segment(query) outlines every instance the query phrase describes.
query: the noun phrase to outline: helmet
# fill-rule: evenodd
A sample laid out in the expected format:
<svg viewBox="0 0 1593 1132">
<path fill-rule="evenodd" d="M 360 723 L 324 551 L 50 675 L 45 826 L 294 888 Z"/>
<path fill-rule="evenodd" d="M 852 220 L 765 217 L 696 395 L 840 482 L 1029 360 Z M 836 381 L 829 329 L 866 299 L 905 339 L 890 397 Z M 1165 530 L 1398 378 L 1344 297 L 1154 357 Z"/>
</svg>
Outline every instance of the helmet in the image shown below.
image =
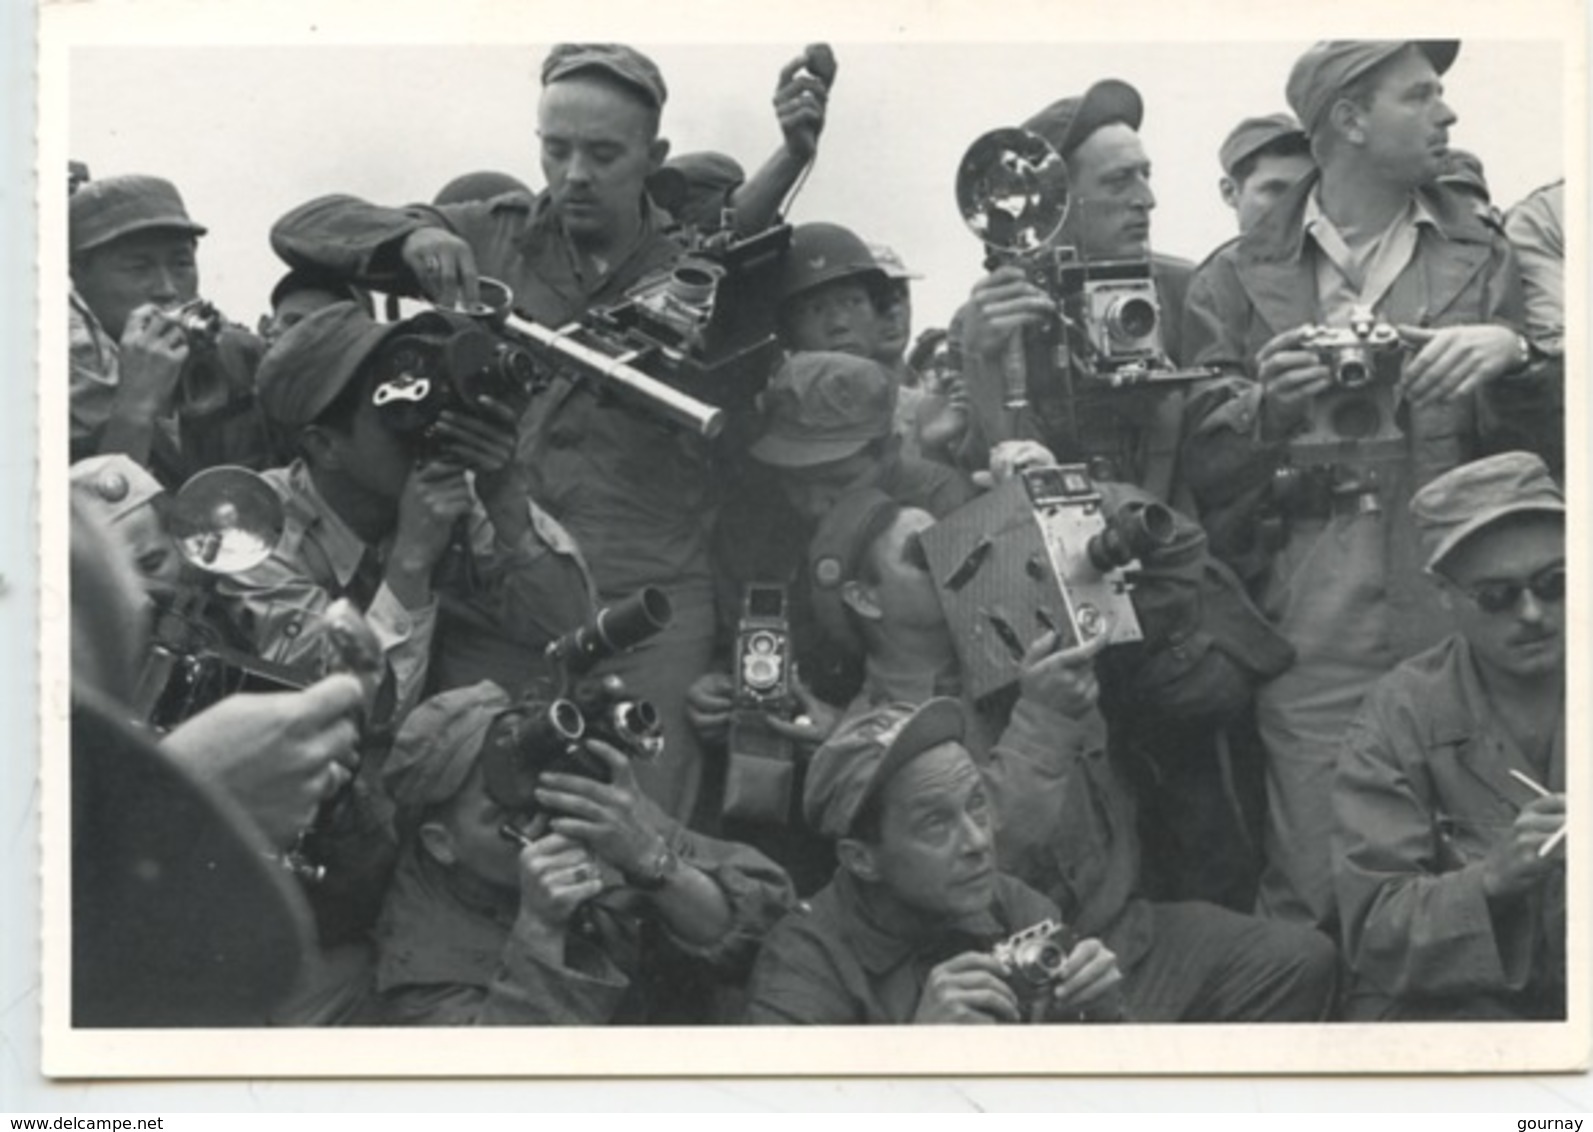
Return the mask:
<svg viewBox="0 0 1593 1132">
<path fill-rule="evenodd" d="M 839 279 L 860 276 L 873 277 L 867 282 L 883 284 L 887 278 L 867 246 L 853 231 L 838 225 L 820 222 L 800 225 L 794 229 L 782 272 L 779 300 L 783 303 L 799 294 Z"/>
</svg>

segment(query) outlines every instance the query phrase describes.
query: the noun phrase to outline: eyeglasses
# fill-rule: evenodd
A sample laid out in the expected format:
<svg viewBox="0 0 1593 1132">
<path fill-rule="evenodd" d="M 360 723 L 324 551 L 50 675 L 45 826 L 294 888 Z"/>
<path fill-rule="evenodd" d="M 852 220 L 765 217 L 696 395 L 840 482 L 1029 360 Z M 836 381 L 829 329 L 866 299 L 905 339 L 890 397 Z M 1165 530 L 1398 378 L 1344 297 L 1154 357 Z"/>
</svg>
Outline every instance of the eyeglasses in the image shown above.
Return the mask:
<svg viewBox="0 0 1593 1132">
<path fill-rule="evenodd" d="M 1517 580 L 1495 580 L 1458 588 L 1483 612 L 1495 615 L 1516 609 L 1524 591 L 1529 590 L 1537 601 L 1547 604 L 1560 604 L 1564 600 L 1566 588 L 1566 569 L 1564 565 L 1555 565 L 1543 569 L 1524 582 Z"/>
</svg>

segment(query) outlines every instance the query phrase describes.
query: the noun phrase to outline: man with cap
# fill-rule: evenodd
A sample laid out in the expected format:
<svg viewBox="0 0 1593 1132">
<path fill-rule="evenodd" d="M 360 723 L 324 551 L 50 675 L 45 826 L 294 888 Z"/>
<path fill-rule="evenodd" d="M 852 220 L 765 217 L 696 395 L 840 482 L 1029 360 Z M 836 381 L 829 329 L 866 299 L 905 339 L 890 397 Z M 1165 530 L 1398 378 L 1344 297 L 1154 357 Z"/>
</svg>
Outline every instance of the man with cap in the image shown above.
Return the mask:
<svg viewBox="0 0 1593 1132">
<path fill-rule="evenodd" d="M 542 168 L 548 187 L 537 199 L 512 193 L 485 201 L 437 207 L 381 208 L 342 195 L 314 200 L 283 217 L 273 228 L 273 246 L 291 265 L 325 267 L 380 290 L 422 293 L 444 304 L 475 298 L 478 271 L 511 287 L 517 312 L 547 327 L 562 327 L 592 309 L 621 302 L 632 287 L 675 263 L 683 249 L 667 235 L 672 220 L 647 196 L 646 183 L 666 159 L 670 143 L 658 134 L 667 88 L 655 62 L 629 45 L 559 44 L 543 60 L 538 118 Z M 560 377 L 529 409 L 518 455 L 538 499 L 577 538 L 593 569 L 602 602 L 612 604 L 649 585 L 666 589 L 675 614 L 669 627 L 633 652 L 608 662 L 661 711 L 670 741 L 664 762 L 642 772 L 647 788 L 669 812 L 685 818 L 695 806 L 702 758 L 682 713 L 685 688 L 706 667 L 715 634 L 708 534 L 716 501 L 710 447 L 603 396 L 596 384 Z M 823 106 L 808 77 L 794 75 L 783 97 L 794 106 Z"/>
<path fill-rule="evenodd" d="M 325 273 L 290 269 L 274 285 L 269 297 L 271 313 L 260 317 L 258 332 L 268 348 L 287 330 L 310 314 L 325 307 L 344 302 L 355 302 L 374 317 L 374 304 L 369 292 L 347 281 Z"/>
<path fill-rule="evenodd" d="M 215 338 L 190 332 L 171 312 L 198 296 L 197 241 L 207 230 L 191 220 L 175 186 L 160 177 L 131 174 L 85 182 L 69 199 L 70 294 L 69 298 L 70 438 L 73 458 L 119 451 L 154 469 L 171 488 L 202 467 L 225 461 L 264 467 L 270 454 L 250 394 L 260 344 L 242 328 L 219 324 Z"/>
<path fill-rule="evenodd" d="M 516 427 L 512 409 L 485 396 L 474 406 L 444 410 L 434 428 L 437 450 L 423 457 L 412 439 L 395 431 L 372 397 L 396 338 L 435 332 L 437 315 L 426 314 L 400 323 L 378 324 L 357 304 L 344 302 L 316 311 L 285 332 L 266 356 L 259 373 L 259 401 L 274 424 L 292 437 L 301 454 L 290 466 L 266 472 L 266 480 L 283 500 L 288 524 L 271 555 L 260 567 L 223 580 L 219 588 L 252 617 L 257 651 L 267 659 L 296 667 L 317 665 L 322 655 L 318 619 L 333 599 L 347 597 L 363 612 L 380 641 L 391 682 L 391 721 L 399 721 L 429 687 L 449 687 L 494 675 L 515 686 L 538 675 L 543 645 L 582 622 L 591 607 L 586 571 L 568 535 L 530 501 L 523 472 L 513 458 Z"/>
<path fill-rule="evenodd" d="M 990 949 L 1014 933 L 1062 918 L 1053 902 L 999 869 L 995 851 L 997 813 L 964 742 L 962 709 L 954 700 L 935 699 L 921 705 L 893 704 L 850 723 L 819 751 L 809 769 L 802 803 L 809 826 L 834 843 L 841 864 L 829 886 L 771 931 L 753 972 L 747 1019 L 760 1024 L 974 1024 L 1121 1019 L 1120 974 L 1114 956 L 1099 940 L 1063 938 L 1055 979 L 1038 993 L 1020 995 L 1021 978 L 1012 978 Z"/>
<path fill-rule="evenodd" d="M 1346 961 L 1352 974 L 1345 1014 L 1352 1020 L 1560 1019 L 1566 1017 L 1565 510 L 1563 496 L 1539 458 L 1514 451 L 1460 466 L 1427 484 L 1410 503 L 1427 570 L 1457 631 L 1436 646 L 1406 661 L 1373 686 L 1343 745 L 1334 784 L 1334 874 L 1341 906 Z"/>
<path fill-rule="evenodd" d="M 1003 407 L 1003 366 L 1014 334 L 1057 317 L 1056 302 L 1014 266 L 998 268 L 974 286 L 961 326 L 961 345 L 977 424 L 988 443 L 1019 437 L 1039 440 L 1065 461 L 1098 458 L 1109 463 L 1105 477 L 1139 484 L 1165 500 L 1171 496 L 1182 397 L 1151 386 L 1096 395 L 1067 391 L 1055 374 L 1026 374 L 1029 406 L 1015 415 Z M 1073 249 L 1082 261 L 1147 261 L 1160 310 L 1159 331 L 1165 352 L 1175 364 L 1183 360 L 1178 327 L 1192 263 L 1150 251 L 1151 213 L 1157 202 L 1150 186 L 1151 163 L 1138 133 L 1144 108 L 1138 91 L 1121 80 L 1106 79 L 1093 84 L 1083 95 L 1059 99 L 1028 120 L 1023 127 L 1043 137 L 1067 163 L 1069 208 L 1053 244 Z"/>
<path fill-rule="evenodd" d="M 1191 360 L 1240 374 L 1197 399 L 1180 464 L 1216 553 L 1240 570 L 1298 655 L 1293 669 L 1258 690 L 1257 719 L 1268 754 L 1267 866 L 1257 906 L 1268 914 L 1332 928 L 1334 900 L 1329 854 L 1331 777 L 1342 737 L 1370 684 L 1396 664 L 1440 640 L 1446 621 L 1423 580 L 1405 503 L 1424 482 L 1475 455 L 1482 446 L 1479 407 L 1493 385 L 1524 368 L 1531 352 L 1516 329 L 1522 306 L 1515 258 L 1503 236 L 1480 221 L 1470 203 L 1434 181 L 1445 168 L 1448 132 L 1457 118 L 1443 99 L 1441 77 L 1459 52 L 1457 41 L 1323 41 L 1299 58 L 1287 81 L 1287 98 L 1311 140 L 1319 168 L 1289 189 L 1248 234 L 1207 261 L 1191 287 L 1184 332 Z M 1306 342 L 1312 326 L 1344 327 L 1361 308 L 1398 329 L 1401 375 L 1368 388 L 1389 425 L 1373 440 L 1339 439 L 1333 407 L 1343 395 L 1327 362 Z"/>
<path fill-rule="evenodd" d="M 1309 139 L 1291 114 L 1278 113 L 1243 119 L 1229 134 L 1219 149 L 1219 160 L 1224 174 L 1218 185 L 1223 201 L 1235 211 L 1241 236 L 1250 230 L 1287 188 L 1299 180 L 1314 168 Z"/>
<path fill-rule="evenodd" d="M 886 279 L 885 302 L 881 310 L 882 334 L 873 358 L 888 371 L 897 390 L 895 432 L 902 437 L 906 453 L 955 464 L 955 452 L 969 429 L 966 393 L 958 376 L 946 387 L 928 384 L 907 358 L 912 341 L 911 282 L 923 277 L 909 270 L 895 250 L 880 243 L 868 246 Z"/>
<path fill-rule="evenodd" d="M 1051 632 L 1030 643 L 1016 688 L 975 703 L 966 697 L 956 645 L 918 540 L 934 521 L 923 511 L 900 507 L 877 492 L 858 492 L 837 504 L 821 526 L 810 551 L 816 618 L 833 640 L 863 654 L 865 686 L 848 712 L 854 719 L 892 703 L 922 704 L 938 697 L 957 697 L 963 704 L 962 743 L 984 775 L 993 815 L 999 866 L 1050 897 L 1080 934 L 1097 936 L 1115 953 L 1124 978 L 1129 1017 L 1141 1021 L 1315 1020 L 1323 1017 L 1332 998 L 1335 960 L 1332 945 L 1318 933 L 1293 925 L 1273 923 L 1200 901 L 1159 902 L 1145 899 L 1135 797 L 1116 752 L 1108 752 L 1107 725 L 1098 707 L 1102 679 L 1114 674 L 1097 666 L 1106 636 L 1060 651 Z M 1143 500 L 1143 492 L 1124 486 L 1121 492 Z"/>
<path fill-rule="evenodd" d="M 506 799 L 492 785 L 505 732 L 494 724 L 513 704 L 501 687 L 486 682 L 442 693 L 419 706 L 404 723 L 383 771 L 384 783 L 397 805 L 403 853 L 378 926 L 377 987 L 386 1021 L 421 1025 L 663 1023 L 704 1022 L 717 984 L 742 977 L 758 940 L 790 904 L 789 883 L 778 867 L 750 849 L 689 833 L 641 793 L 630 762 L 614 748 L 591 738 L 583 744 L 606 778 L 545 770 L 536 777 L 533 804 Z M 533 713 L 547 704 L 519 704 Z"/>
</svg>

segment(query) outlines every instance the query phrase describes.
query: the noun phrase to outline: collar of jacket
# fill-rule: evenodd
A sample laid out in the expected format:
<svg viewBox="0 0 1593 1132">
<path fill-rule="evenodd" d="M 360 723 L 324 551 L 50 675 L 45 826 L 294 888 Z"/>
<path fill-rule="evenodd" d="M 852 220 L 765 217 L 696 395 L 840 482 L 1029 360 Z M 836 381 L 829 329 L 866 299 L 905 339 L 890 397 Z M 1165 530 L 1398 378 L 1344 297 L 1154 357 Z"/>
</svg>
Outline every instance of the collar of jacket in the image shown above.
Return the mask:
<svg viewBox="0 0 1593 1132">
<path fill-rule="evenodd" d="M 1479 740 L 1492 713 L 1467 641 L 1457 633 L 1442 647 L 1442 664 L 1429 689 L 1431 696 L 1427 713 L 1431 721 L 1430 738 L 1435 747 L 1453 748 L 1457 762 L 1516 810 L 1532 799 L 1528 789 L 1508 774 L 1512 768 L 1537 780 L 1542 771 L 1529 765 L 1515 744 L 1508 744 L 1509 764 L 1499 763 Z M 1562 725 L 1554 738 L 1546 787 L 1563 790 L 1565 732 Z"/>
<path fill-rule="evenodd" d="M 870 899 L 868 890 L 842 867 L 835 874 L 836 899 L 843 918 L 843 932 L 850 947 L 861 965 L 873 975 L 884 974 L 917 957 L 945 958 L 960 951 L 982 946 L 1007 934 L 1001 923 L 999 886 L 988 910 L 968 919 L 927 931 L 921 922 L 896 924 L 887 922 L 889 914 Z"/>
<path fill-rule="evenodd" d="M 1313 170 L 1292 186 L 1249 232 L 1238 240 L 1237 253 L 1243 263 L 1268 263 L 1299 260 L 1303 252 L 1307 203 L 1321 182 L 1320 170 Z M 1490 244 L 1495 235 L 1456 193 L 1441 186 L 1429 184 L 1416 191 L 1415 197 L 1426 210 L 1444 239 L 1463 244 Z"/>
</svg>

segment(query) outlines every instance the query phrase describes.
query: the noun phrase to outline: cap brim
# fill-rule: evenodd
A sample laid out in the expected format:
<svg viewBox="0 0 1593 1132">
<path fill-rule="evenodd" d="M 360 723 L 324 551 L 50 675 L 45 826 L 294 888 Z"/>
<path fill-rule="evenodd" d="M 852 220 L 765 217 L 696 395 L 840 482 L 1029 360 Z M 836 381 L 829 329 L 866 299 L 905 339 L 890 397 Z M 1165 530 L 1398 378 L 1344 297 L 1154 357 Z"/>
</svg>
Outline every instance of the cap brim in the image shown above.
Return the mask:
<svg viewBox="0 0 1593 1132">
<path fill-rule="evenodd" d="M 1465 523 L 1451 531 L 1429 556 L 1425 567 L 1430 571 L 1436 570 L 1442 561 L 1454 552 L 1465 541 L 1499 520 L 1513 514 L 1554 514 L 1563 516 L 1566 512 L 1564 504 L 1546 501 L 1532 502 L 1524 501 L 1502 505 L 1480 512 Z"/>
<path fill-rule="evenodd" d="M 796 440 L 773 434 L 762 437 L 749 446 L 749 454 L 762 463 L 777 467 L 798 468 L 821 465 L 844 459 L 863 450 L 874 437 L 842 440 Z"/>
<path fill-rule="evenodd" d="M 187 222 L 173 219 L 136 220 L 102 235 L 90 243 L 76 245 L 74 251 L 81 253 L 99 248 L 130 235 L 150 231 L 164 230 L 178 232 L 198 238 L 207 234 L 208 228 L 189 221 Z"/>
<path fill-rule="evenodd" d="M 878 795 L 901 770 L 926 752 L 946 743 L 963 743 L 966 735 L 966 719 L 961 703 L 948 697 L 939 697 L 926 702 L 904 723 L 891 742 L 862 795 L 854 814 L 862 812 L 870 799 Z"/>
</svg>

